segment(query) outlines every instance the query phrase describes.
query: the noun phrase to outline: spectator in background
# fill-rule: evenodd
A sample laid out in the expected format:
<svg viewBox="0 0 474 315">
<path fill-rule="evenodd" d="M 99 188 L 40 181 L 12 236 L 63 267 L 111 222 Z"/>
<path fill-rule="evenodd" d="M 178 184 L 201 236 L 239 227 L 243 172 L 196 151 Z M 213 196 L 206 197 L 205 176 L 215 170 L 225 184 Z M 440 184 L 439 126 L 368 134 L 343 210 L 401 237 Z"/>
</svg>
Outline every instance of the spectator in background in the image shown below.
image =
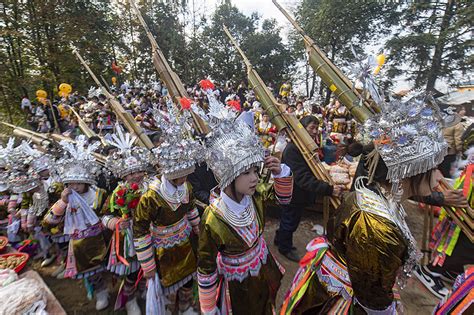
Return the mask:
<svg viewBox="0 0 474 315">
<path fill-rule="evenodd" d="M 280 253 L 290 260 L 298 262 L 300 258 L 293 244 L 293 234 L 297 229 L 300 222 L 303 211 L 305 207 L 315 204 L 316 200 L 325 196 L 331 196 L 340 197 L 344 186 L 340 185 L 331 186 L 329 183 L 316 179 L 301 153 L 293 142 L 287 144 L 283 153 L 282 162 L 289 166 L 293 174 L 294 183 L 292 199 L 289 205 L 285 205 L 282 210 L 279 229 L 276 232 L 274 242 L 278 247 Z M 318 138 L 319 126 L 319 122 L 317 118 L 313 116 L 307 116 L 300 120 L 303 126 L 314 139 Z"/>
<path fill-rule="evenodd" d="M 28 95 L 24 95 L 24 96 L 21 101 L 21 110 L 26 113 L 28 114 L 32 113 L 32 105 L 30 101 L 27 96 Z"/>
<path fill-rule="evenodd" d="M 443 135 L 449 147 L 448 152 L 443 161 L 438 167 L 438 168 L 442 173 L 444 177 L 448 178 L 452 177 L 451 171 L 452 165 L 456 160 L 458 156 L 462 153 L 462 136 L 464 131 L 464 127 L 461 121 L 461 116 L 455 112 L 453 107 L 449 107 L 443 110 L 445 114 L 444 121 Z"/>
</svg>

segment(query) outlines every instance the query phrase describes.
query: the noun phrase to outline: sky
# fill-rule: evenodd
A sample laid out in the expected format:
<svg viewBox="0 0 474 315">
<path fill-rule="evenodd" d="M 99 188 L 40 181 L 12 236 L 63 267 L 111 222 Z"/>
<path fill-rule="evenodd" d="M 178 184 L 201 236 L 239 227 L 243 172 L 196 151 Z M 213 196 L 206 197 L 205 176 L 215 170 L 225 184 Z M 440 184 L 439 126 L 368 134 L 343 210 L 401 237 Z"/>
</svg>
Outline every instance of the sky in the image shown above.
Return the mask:
<svg viewBox="0 0 474 315">
<path fill-rule="evenodd" d="M 286 19 L 283 15 L 273 3 L 272 0 L 233 0 L 232 3 L 235 6 L 247 16 L 251 15 L 253 12 L 257 12 L 261 15 L 263 19 L 270 18 L 275 18 L 280 26 L 288 26 L 289 24 Z M 281 0 L 277 2 L 291 13 L 291 10 L 301 1 L 297 0 Z M 204 1 L 210 10 L 212 12 L 215 6 L 222 2 L 222 0 L 196 0 L 199 1 Z"/>
<path fill-rule="evenodd" d="M 274 18 L 282 28 L 282 32 L 281 34 L 283 39 L 287 38 L 288 30 L 293 27 L 273 3 L 272 0 L 232 0 L 232 4 L 235 6 L 246 15 L 250 16 L 253 12 L 257 12 L 263 19 Z M 194 0 L 196 7 L 204 4 L 203 8 L 208 14 L 212 13 L 217 5 L 223 1 L 221 0 Z M 280 5 L 284 8 L 292 15 L 292 12 L 300 2 L 300 0 L 277 0 Z M 403 77 L 398 77 L 394 85 L 394 91 L 409 89 L 411 86 L 410 82 L 406 81 Z M 448 88 L 447 83 L 440 79 L 438 79 L 436 86 L 441 92 L 447 92 Z M 371 51 L 379 50 L 378 49 L 368 49 Z"/>
</svg>

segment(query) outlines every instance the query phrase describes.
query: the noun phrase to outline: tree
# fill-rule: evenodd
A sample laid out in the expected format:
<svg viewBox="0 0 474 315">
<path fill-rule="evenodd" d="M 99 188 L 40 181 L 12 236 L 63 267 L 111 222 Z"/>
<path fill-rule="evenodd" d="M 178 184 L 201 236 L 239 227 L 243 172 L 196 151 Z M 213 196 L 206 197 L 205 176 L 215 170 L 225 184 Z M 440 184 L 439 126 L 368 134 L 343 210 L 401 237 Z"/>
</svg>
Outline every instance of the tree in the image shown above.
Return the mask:
<svg viewBox="0 0 474 315">
<path fill-rule="evenodd" d="M 469 1 L 455 0 L 439 0 L 427 2 L 415 2 L 410 5 L 401 6 L 401 13 L 398 22 L 398 28 L 394 37 L 388 41 L 387 47 L 390 51 L 391 67 L 388 73 L 393 79 L 403 73 L 413 82 L 416 89 L 425 85 L 427 90 L 433 90 L 438 78 L 452 79 L 460 73 L 465 74 L 472 70 L 472 39 L 470 34 L 472 29 L 472 19 L 474 15 L 474 8 Z"/>
<path fill-rule="evenodd" d="M 207 60 L 208 74 L 215 80 L 222 82 L 228 80 L 239 80 L 245 77 L 245 71 L 239 56 L 236 55 L 227 37 L 223 31 L 222 25 L 225 25 L 236 38 L 240 42 L 255 32 L 255 21 L 259 18 L 255 15 L 248 17 L 243 14 L 234 6 L 227 1 L 217 7 L 211 19 L 211 23 L 204 28 L 203 37 L 204 41 L 207 45 L 207 52 L 206 56 Z"/>
<path fill-rule="evenodd" d="M 263 21 L 260 31 L 257 31 L 243 40 L 243 47 L 252 64 L 262 78 L 267 84 L 272 82 L 278 85 L 287 80 L 293 63 L 293 59 L 290 52 L 289 48 L 283 44 L 280 34 L 280 29 L 277 25 L 276 20 L 272 19 Z"/>
<path fill-rule="evenodd" d="M 296 10 L 296 20 L 305 31 L 326 54 L 331 61 L 337 65 L 343 64 L 355 60 L 350 47 L 353 47 L 357 53 L 362 53 L 367 44 L 373 42 L 377 39 L 376 35 L 380 36 L 386 34 L 390 31 L 390 25 L 382 22 L 389 20 L 393 15 L 397 13 L 394 9 L 396 5 L 373 1 L 356 1 L 356 2 L 325 0 L 303 0 Z M 302 55 L 304 47 L 300 35 L 292 35 L 294 51 L 299 51 Z M 312 87 L 314 91 L 314 82 L 316 78 L 313 73 Z M 329 99 L 330 91 L 328 88 L 326 98 Z"/>
</svg>

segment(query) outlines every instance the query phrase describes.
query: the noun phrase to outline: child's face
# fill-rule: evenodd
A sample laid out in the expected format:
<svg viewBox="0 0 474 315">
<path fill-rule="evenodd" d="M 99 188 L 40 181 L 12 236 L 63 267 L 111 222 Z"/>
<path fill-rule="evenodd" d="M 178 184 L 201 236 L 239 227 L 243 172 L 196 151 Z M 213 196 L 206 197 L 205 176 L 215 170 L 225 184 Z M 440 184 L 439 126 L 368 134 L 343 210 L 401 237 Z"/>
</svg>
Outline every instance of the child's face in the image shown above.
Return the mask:
<svg viewBox="0 0 474 315">
<path fill-rule="evenodd" d="M 84 193 L 85 192 L 87 187 L 85 183 L 69 183 L 67 187 L 75 191 L 80 194 Z"/>
</svg>

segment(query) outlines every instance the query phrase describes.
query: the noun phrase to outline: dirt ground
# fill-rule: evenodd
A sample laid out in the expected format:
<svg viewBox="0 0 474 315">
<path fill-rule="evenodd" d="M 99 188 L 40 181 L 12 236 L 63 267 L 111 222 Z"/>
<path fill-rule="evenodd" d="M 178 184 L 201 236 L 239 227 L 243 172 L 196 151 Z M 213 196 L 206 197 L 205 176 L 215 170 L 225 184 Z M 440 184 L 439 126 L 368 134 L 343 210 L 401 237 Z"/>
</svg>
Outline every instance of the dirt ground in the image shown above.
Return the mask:
<svg viewBox="0 0 474 315">
<path fill-rule="evenodd" d="M 89 301 L 86 297 L 84 285 L 82 281 L 69 280 L 58 280 L 50 276 L 55 266 L 45 268 L 37 269 L 62 305 L 68 314 L 127 314 L 123 311 L 117 312 L 113 312 L 113 304 L 119 284 L 109 275 L 105 276 L 111 290 L 111 302 L 109 308 L 104 311 L 99 312 L 95 311 L 95 300 Z M 416 278 L 411 278 L 404 289 L 401 293 L 402 301 L 404 306 L 405 314 L 410 315 L 419 315 L 430 314 L 438 301 L 432 294 L 428 292 Z M 274 210 L 267 214 L 267 224 L 265 233 L 265 237 L 271 250 L 285 267 L 286 271 L 278 296 L 277 304 L 281 305 L 283 297 L 291 283 L 293 277 L 298 267 L 297 263 L 292 262 L 280 255 L 273 243 L 273 239 L 275 232 L 278 227 L 278 211 Z M 311 230 L 313 224 L 322 224 L 322 215 L 316 212 L 306 211 L 303 219 L 295 235 L 295 245 L 298 249 L 300 255 L 304 254 L 306 243 L 317 235 Z M 423 216 L 416 206 L 409 204 L 406 207 L 408 215 L 408 223 L 416 239 L 421 243 L 423 224 Z M 140 301 L 140 305 L 144 308 L 144 301 Z"/>
</svg>

